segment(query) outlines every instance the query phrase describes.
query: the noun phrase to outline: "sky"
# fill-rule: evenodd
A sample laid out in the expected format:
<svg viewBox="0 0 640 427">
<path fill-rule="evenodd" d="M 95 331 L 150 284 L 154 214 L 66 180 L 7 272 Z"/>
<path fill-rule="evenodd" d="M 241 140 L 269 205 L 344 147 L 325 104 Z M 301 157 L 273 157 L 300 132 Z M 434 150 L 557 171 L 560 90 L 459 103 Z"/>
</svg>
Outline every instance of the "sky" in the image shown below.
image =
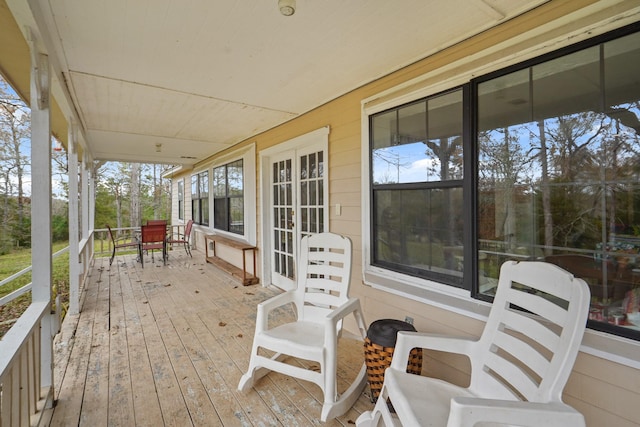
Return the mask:
<svg viewBox="0 0 640 427">
<path fill-rule="evenodd" d="M 53 197 L 61 199 L 67 199 L 66 195 L 64 191 L 62 183 L 67 181 L 66 173 L 62 175 L 57 169 L 57 165 L 52 162 L 52 191 Z M 7 94 L 14 103 L 18 96 L 12 87 L 0 76 L 0 89 Z M 25 166 L 25 175 L 23 178 L 23 190 L 28 197 L 31 193 L 31 187 L 30 166 Z M 21 145 L 21 153 L 29 159 L 31 155 L 31 143 L 30 139 L 25 139 Z M 19 114 L 26 114 L 30 113 L 30 109 L 26 107 L 23 109 L 17 110 Z M 14 176 L 11 180 L 14 188 L 16 187 L 17 182 L 17 178 Z M 51 146 L 53 150 L 54 143 L 52 142 Z"/>
</svg>

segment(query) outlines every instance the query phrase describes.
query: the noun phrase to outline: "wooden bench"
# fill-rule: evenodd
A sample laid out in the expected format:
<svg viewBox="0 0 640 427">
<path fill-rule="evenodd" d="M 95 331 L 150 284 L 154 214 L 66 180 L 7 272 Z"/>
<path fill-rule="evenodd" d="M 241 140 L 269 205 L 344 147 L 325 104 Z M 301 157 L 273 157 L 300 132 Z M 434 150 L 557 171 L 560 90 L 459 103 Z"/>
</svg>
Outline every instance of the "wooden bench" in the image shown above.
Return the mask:
<svg viewBox="0 0 640 427">
<path fill-rule="evenodd" d="M 256 274 L 256 247 L 252 245 L 241 242 L 219 235 L 214 234 L 204 235 L 205 243 L 205 251 L 206 261 L 225 271 L 235 277 L 239 278 L 244 286 L 258 284 L 259 280 Z M 216 255 L 216 244 L 218 244 L 242 251 L 242 269 L 224 260 Z M 249 250 L 252 254 L 253 268 L 252 273 L 247 272 L 246 265 L 246 253 Z M 209 254 L 209 242 L 211 242 L 212 252 L 211 257 Z"/>
</svg>

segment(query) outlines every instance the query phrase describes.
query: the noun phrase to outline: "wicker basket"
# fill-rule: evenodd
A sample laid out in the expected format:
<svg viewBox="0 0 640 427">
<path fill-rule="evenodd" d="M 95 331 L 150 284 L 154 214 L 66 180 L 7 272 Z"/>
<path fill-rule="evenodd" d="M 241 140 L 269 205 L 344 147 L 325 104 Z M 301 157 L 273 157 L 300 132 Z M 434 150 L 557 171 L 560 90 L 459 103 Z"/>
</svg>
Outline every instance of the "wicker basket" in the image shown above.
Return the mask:
<svg viewBox="0 0 640 427">
<path fill-rule="evenodd" d="M 369 385 L 371 390 L 371 400 L 374 404 L 377 400 L 383 385 L 385 369 L 390 366 L 395 348 L 395 339 L 392 346 L 387 346 L 373 342 L 369 335 L 365 338 L 364 346 L 365 360 Z M 420 375 L 422 370 L 422 349 L 415 348 L 411 350 L 407 366 L 407 372 Z M 404 328 L 399 330 L 408 330 L 415 329 Z M 392 326 L 397 328 L 397 324 Z"/>
</svg>

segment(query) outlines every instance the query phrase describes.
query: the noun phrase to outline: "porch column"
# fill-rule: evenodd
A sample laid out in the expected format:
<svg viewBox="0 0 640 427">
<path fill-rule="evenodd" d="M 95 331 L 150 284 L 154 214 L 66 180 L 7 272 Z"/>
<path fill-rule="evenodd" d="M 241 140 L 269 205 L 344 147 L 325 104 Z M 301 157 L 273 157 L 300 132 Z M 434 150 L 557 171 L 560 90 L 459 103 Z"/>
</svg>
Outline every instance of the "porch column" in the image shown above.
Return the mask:
<svg viewBox="0 0 640 427">
<path fill-rule="evenodd" d="M 34 43 L 30 45 L 32 58 L 30 96 L 31 118 L 31 240 L 32 262 L 32 301 L 50 303 L 52 296 L 52 247 L 51 204 L 52 184 L 50 114 L 49 100 L 50 96 L 50 67 L 47 55 L 39 54 Z M 41 332 L 41 387 L 50 397 L 53 391 L 53 317 L 48 309 L 43 317 Z"/>
<path fill-rule="evenodd" d="M 68 133 L 68 167 L 69 203 L 68 207 L 69 233 L 69 280 L 70 284 L 69 295 L 69 314 L 74 315 L 79 313 L 80 264 L 79 263 L 79 246 L 80 242 L 79 225 L 78 180 L 78 164 L 77 141 L 77 127 L 73 119 L 70 119 Z"/>
<path fill-rule="evenodd" d="M 88 227 L 91 232 L 91 248 L 94 248 L 93 242 L 95 238 L 95 215 L 96 195 L 97 167 L 92 167 L 90 171 L 89 190 L 89 206 Z M 93 249 L 91 249 L 91 255 L 93 258 Z M 90 164 L 94 164 L 93 160 Z"/>
<path fill-rule="evenodd" d="M 80 220 L 79 224 L 80 230 L 80 238 L 84 245 L 84 249 L 80 256 L 80 267 L 83 272 L 85 276 L 91 261 L 88 251 L 88 245 L 93 244 L 90 239 L 88 223 L 89 213 L 89 194 L 90 190 L 89 185 L 89 164 L 88 157 L 85 151 L 80 164 L 79 204 Z"/>
<path fill-rule="evenodd" d="M 89 195 L 90 191 L 89 178 L 89 172 L 90 162 L 86 154 L 83 157 L 81 172 L 81 179 L 82 187 L 81 192 L 82 214 L 82 237 L 88 240 L 89 234 Z"/>
</svg>

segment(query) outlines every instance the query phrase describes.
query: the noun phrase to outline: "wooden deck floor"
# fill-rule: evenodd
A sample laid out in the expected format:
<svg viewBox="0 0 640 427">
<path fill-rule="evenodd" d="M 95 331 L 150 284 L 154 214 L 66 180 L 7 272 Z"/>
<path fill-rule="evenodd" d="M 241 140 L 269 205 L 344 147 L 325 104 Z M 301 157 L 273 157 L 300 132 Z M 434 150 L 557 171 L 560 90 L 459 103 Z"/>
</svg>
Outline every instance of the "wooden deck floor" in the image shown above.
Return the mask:
<svg viewBox="0 0 640 427">
<path fill-rule="evenodd" d="M 270 426 L 353 425 L 360 412 L 372 408 L 367 387 L 351 410 L 341 417 L 326 423 L 319 422 L 322 393 L 314 384 L 273 373 L 261 379 L 248 394 L 239 393 L 236 388 L 241 375 L 246 370 L 255 324 L 256 305 L 280 291 L 258 285 L 243 287 L 225 273 L 204 262 L 204 254 L 195 251 L 192 260 L 180 250 L 174 250 L 167 266 L 146 260 L 144 270 L 132 255 L 117 256 L 110 269 L 107 258 L 98 259 L 87 286 L 83 309 L 79 316 L 68 316 L 55 343 L 55 377 L 57 404 L 49 414 L 51 426 Z M 362 342 L 342 337 L 340 344 L 339 375 L 342 389 L 354 378 L 363 361 Z"/>
</svg>

